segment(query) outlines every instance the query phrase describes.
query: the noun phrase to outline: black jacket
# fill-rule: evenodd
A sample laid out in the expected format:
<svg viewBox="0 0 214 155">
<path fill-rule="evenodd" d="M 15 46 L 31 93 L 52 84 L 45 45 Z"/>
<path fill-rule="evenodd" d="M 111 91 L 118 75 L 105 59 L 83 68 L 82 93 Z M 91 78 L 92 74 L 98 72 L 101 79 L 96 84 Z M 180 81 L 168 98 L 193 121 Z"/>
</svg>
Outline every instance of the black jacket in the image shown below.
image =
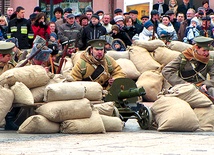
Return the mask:
<svg viewBox="0 0 214 155">
<path fill-rule="evenodd" d="M 188 4 L 186 7 L 184 4 L 179 5 L 177 11 L 177 13 L 183 13 L 185 17 L 186 20 L 186 15 L 187 11 L 189 8 L 193 8 L 195 11 L 195 7 L 189 3 Z"/>
<path fill-rule="evenodd" d="M 163 6 L 163 13 L 160 15 L 164 15 L 169 9 L 168 5 L 164 3 L 162 6 Z M 159 4 L 154 4 L 153 6 L 153 10 L 156 9 L 154 10 L 158 10 L 159 6 Z"/>
<path fill-rule="evenodd" d="M 120 39 L 124 42 L 126 46 L 129 45 L 127 46 L 131 46 L 132 42 L 130 38 L 126 32 L 122 29 L 120 29 L 119 33 L 116 34 L 112 33 L 112 37 L 115 39 L 119 38 Z"/>
<path fill-rule="evenodd" d="M 88 46 L 87 42 L 90 40 L 94 39 L 98 39 L 101 36 L 107 34 L 107 33 L 105 26 L 104 28 L 101 23 L 99 23 L 96 25 L 94 25 L 90 22 L 88 26 L 84 27 L 82 34 L 82 38 L 83 48 L 84 49 Z"/>
<path fill-rule="evenodd" d="M 130 27 L 124 26 L 122 29 L 127 33 L 130 38 L 131 40 L 132 38 L 137 32 L 136 27 L 134 26 Z"/>
<path fill-rule="evenodd" d="M 7 36 L 8 38 L 13 37 L 17 38 L 18 40 L 20 50 L 21 49 L 28 49 L 32 47 L 33 37 L 34 39 L 34 34 L 32 30 L 31 26 L 28 21 L 28 20 L 24 18 L 20 19 L 15 18 L 11 20 L 8 25 L 8 29 Z"/>
</svg>

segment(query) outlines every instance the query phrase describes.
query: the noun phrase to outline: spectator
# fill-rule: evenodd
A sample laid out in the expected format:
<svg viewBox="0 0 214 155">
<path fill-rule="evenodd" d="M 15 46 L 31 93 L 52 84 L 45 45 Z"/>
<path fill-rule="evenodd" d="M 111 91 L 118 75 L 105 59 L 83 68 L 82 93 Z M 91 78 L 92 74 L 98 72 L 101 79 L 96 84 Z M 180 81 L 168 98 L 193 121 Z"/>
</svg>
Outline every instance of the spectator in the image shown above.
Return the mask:
<svg viewBox="0 0 214 155">
<path fill-rule="evenodd" d="M 8 7 L 10 8 L 7 8 L 7 16 L 6 14 L 7 23 L 9 23 L 11 15 L 14 13 L 14 9 L 12 7 Z"/>
<path fill-rule="evenodd" d="M 7 37 L 8 39 L 12 37 L 14 37 L 18 39 L 19 47 L 21 50 L 24 49 L 28 49 L 32 47 L 33 37 L 34 39 L 34 34 L 32 30 L 31 26 L 28 21 L 28 20 L 24 18 L 25 10 L 23 7 L 19 6 L 16 9 L 16 17 L 9 22 L 8 26 L 8 30 Z"/>
<path fill-rule="evenodd" d="M 143 24 L 149 20 L 149 16 L 143 15 L 141 18 L 142 25 L 145 25 Z"/>
<path fill-rule="evenodd" d="M 34 33 L 34 37 L 35 39 L 37 35 L 38 35 L 43 38 L 48 42 L 49 38 L 51 31 L 50 33 L 50 28 L 47 22 L 46 14 L 42 12 L 41 12 L 37 14 L 35 21 L 32 26 L 32 29 Z"/>
<path fill-rule="evenodd" d="M 178 6 L 177 12 L 179 13 L 182 12 L 185 16 L 186 19 L 186 14 L 189 8 L 190 9 L 191 8 L 195 10 L 195 9 L 194 5 L 190 4 L 189 0 L 183 0 L 183 3 L 182 4 Z"/>
<path fill-rule="evenodd" d="M 65 22 L 66 24 L 66 19 L 68 14 L 72 13 L 72 9 L 70 8 L 65 8 L 64 11 L 63 18 L 61 18 L 55 22 L 56 24 L 56 28 L 58 29 L 60 25 L 64 24 Z"/>
<path fill-rule="evenodd" d="M 143 27 L 141 21 L 137 19 L 138 15 L 138 11 L 136 10 L 132 10 L 129 12 L 129 16 L 133 19 L 133 25 L 135 26 L 137 34 L 138 32 L 138 35 L 141 31 L 142 33 Z"/>
<path fill-rule="evenodd" d="M 88 17 L 85 15 L 81 15 L 80 18 L 80 24 L 82 27 L 86 27 L 88 25 L 89 21 Z"/>
<path fill-rule="evenodd" d="M 193 44 L 192 45 L 196 43 L 193 41 L 196 36 L 197 38 L 200 34 L 198 33 L 200 33 L 197 28 L 197 27 L 199 24 L 197 19 L 195 18 L 194 17 L 191 21 L 191 22 L 190 26 L 187 27 L 185 32 L 185 36 L 183 40 L 185 43 Z"/>
<path fill-rule="evenodd" d="M 155 33 L 153 33 L 154 29 L 154 25 L 149 19 L 144 25 L 143 31 L 139 34 L 139 40 L 143 41 L 147 41 L 155 39 L 158 39 L 158 35 Z"/>
<path fill-rule="evenodd" d="M 2 15 L 1 17 L 0 15 L 0 41 L 3 40 L 5 40 L 7 37 L 7 33 L 8 25 L 6 17 Z"/>
<path fill-rule="evenodd" d="M 82 14 L 80 12 L 79 14 L 75 14 L 75 19 L 76 23 L 80 24 L 80 17 Z"/>
<path fill-rule="evenodd" d="M 110 23 L 110 17 L 111 19 L 110 14 L 104 14 L 103 18 L 101 24 L 102 22 L 102 24 L 106 29 L 108 34 L 109 32 L 110 34 L 111 30 L 112 25 Z"/>
<path fill-rule="evenodd" d="M 177 16 L 177 22 L 179 22 L 181 24 L 183 21 L 184 23 L 185 17 L 183 13 L 178 13 Z"/>
<path fill-rule="evenodd" d="M 133 36 L 138 33 L 137 32 L 135 25 L 134 27 L 134 23 L 133 19 L 129 16 L 128 16 L 126 17 L 125 17 L 124 21 L 124 25 L 123 29 L 128 35 L 130 39 L 131 41 L 133 37 Z"/>
<path fill-rule="evenodd" d="M 151 13 L 151 17 L 150 21 L 154 24 L 154 28 L 156 34 L 157 33 L 157 29 L 159 22 L 160 18 L 159 14 L 157 10 L 152 10 Z"/>
<path fill-rule="evenodd" d="M 104 16 L 104 12 L 102 10 L 98 10 L 95 14 L 97 14 L 98 15 L 100 20 L 102 20 L 103 16 Z"/>
<path fill-rule="evenodd" d="M 185 31 L 187 26 L 189 26 L 192 18 L 195 17 L 195 10 L 191 8 L 189 10 L 188 8 L 187 15 L 186 13 L 187 19 L 183 22 L 181 23 L 178 33 L 178 41 L 183 41 L 183 39 L 185 35 Z"/>
<path fill-rule="evenodd" d="M 197 28 L 199 31 L 201 36 L 203 36 L 213 38 L 213 27 L 211 27 L 211 18 L 208 16 L 206 16 L 202 18 L 202 25 L 201 26 L 197 26 Z"/>
<path fill-rule="evenodd" d="M 165 14 L 162 18 L 162 22 L 158 24 L 157 33 L 160 38 L 160 34 L 164 29 L 169 35 L 170 33 L 171 38 L 170 36 L 170 40 L 176 40 L 178 39 L 177 34 L 173 26 L 170 22 L 170 17 L 166 15 Z"/>
<path fill-rule="evenodd" d="M 52 22 L 56 22 L 58 20 L 62 18 L 63 14 L 63 9 L 60 7 L 56 7 L 54 10 L 54 16 L 51 20 Z"/>
<path fill-rule="evenodd" d="M 90 8 L 86 10 L 85 15 L 88 17 L 89 21 L 90 21 L 94 12 L 92 12 L 94 11 Z"/>
<path fill-rule="evenodd" d="M 153 10 L 157 10 L 159 14 L 159 16 L 163 15 L 169 10 L 169 6 L 163 2 L 165 1 L 163 0 L 157 0 L 157 3 L 153 5 Z"/>
<path fill-rule="evenodd" d="M 123 13 L 122 9 L 118 8 L 114 10 L 114 17 L 121 15 L 120 16 L 124 15 L 123 14 Z M 113 25 L 117 23 L 114 21 L 114 18 L 110 21 L 110 25 L 111 24 Z"/>
<path fill-rule="evenodd" d="M 41 12 L 42 11 L 40 7 L 38 6 L 37 5 L 34 9 L 33 13 L 36 13 L 37 14 Z"/>
<path fill-rule="evenodd" d="M 119 15 L 117 16 L 115 16 L 114 19 L 115 23 L 120 27 L 120 29 L 124 27 L 124 20 L 123 16 Z"/>
<path fill-rule="evenodd" d="M 99 16 L 95 14 L 93 15 L 92 16 L 92 17 L 88 26 L 86 26 L 83 30 L 82 36 L 83 48 L 84 49 L 89 45 L 86 43 L 90 40 L 97 39 L 101 36 L 107 34 L 107 32 L 105 28 L 105 26 L 104 28 L 100 22 L 99 17 Z"/>
<path fill-rule="evenodd" d="M 202 3 L 203 8 L 205 8 L 206 15 L 211 15 L 209 14 L 213 13 L 213 9 L 211 9 L 209 5 L 209 1 L 207 0 L 203 0 Z"/>
<path fill-rule="evenodd" d="M 55 32 L 57 35 L 58 31 L 56 27 L 56 23 L 54 22 L 49 22 L 50 32 Z"/>
<path fill-rule="evenodd" d="M 169 10 L 164 14 L 167 15 L 170 17 L 170 21 L 176 31 L 177 34 L 178 32 L 180 27 L 180 23 L 176 21 L 178 20 L 175 18 L 175 15 L 173 11 L 171 10 Z"/>
<path fill-rule="evenodd" d="M 173 11 L 175 16 L 177 15 L 177 13 L 178 5 L 177 0 L 169 0 L 169 10 Z"/>
</svg>

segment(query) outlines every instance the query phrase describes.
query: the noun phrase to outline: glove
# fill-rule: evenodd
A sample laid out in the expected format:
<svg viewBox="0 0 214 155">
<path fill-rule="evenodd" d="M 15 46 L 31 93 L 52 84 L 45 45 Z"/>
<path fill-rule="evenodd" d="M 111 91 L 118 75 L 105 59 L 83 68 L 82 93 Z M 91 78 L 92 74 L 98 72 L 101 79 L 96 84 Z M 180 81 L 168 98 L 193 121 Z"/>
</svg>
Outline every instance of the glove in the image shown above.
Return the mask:
<svg viewBox="0 0 214 155">
<path fill-rule="evenodd" d="M 43 28 L 47 29 L 47 26 L 45 22 L 40 22 L 39 24 L 41 28 Z"/>
</svg>

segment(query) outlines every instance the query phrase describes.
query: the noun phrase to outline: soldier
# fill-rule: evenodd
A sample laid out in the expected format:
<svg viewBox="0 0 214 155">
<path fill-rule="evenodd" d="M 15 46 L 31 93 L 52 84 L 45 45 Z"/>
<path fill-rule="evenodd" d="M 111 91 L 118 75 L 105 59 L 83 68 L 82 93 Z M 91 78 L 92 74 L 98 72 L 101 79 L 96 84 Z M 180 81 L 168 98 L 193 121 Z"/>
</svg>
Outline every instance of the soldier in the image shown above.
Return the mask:
<svg viewBox="0 0 214 155">
<path fill-rule="evenodd" d="M 214 63 L 213 58 L 210 56 L 209 51 L 211 48 L 211 42 L 214 40 L 211 38 L 201 36 L 199 37 L 194 38 L 194 42 L 196 43 L 193 47 L 188 49 L 184 51 L 175 59 L 168 64 L 163 68 L 162 73 L 166 80 L 173 86 L 177 84 L 187 83 L 193 83 L 197 85 L 202 91 L 207 93 L 214 97 Z M 210 76 L 210 80 L 207 80 L 206 75 L 207 77 L 207 72 Z"/>
<path fill-rule="evenodd" d="M 104 48 L 106 41 L 101 39 L 93 39 L 95 40 L 91 40 L 87 43 L 91 45 L 86 50 L 86 51 L 81 54 L 80 59 L 75 65 L 72 70 L 71 75 L 74 81 L 93 81 L 97 82 L 102 85 L 104 89 L 108 89 L 112 84 L 114 80 L 115 79 L 120 78 L 124 78 L 125 76 L 120 66 L 116 63 L 114 59 L 106 55 L 105 54 L 105 50 Z"/>
</svg>

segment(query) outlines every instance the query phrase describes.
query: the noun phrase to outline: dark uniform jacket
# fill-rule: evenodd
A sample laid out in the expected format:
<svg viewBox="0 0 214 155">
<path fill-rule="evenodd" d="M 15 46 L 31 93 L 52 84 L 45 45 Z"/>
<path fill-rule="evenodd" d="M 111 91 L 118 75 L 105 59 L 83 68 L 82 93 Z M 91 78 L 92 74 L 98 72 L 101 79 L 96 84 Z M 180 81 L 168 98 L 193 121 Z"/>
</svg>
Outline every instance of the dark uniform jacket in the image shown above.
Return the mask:
<svg viewBox="0 0 214 155">
<path fill-rule="evenodd" d="M 183 84 L 187 82 L 197 84 L 202 83 L 200 84 L 204 84 L 208 87 L 206 88 L 213 87 L 214 85 L 214 64 L 212 63 L 209 65 L 207 65 L 196 60 L 193 60 L 184 62 L 184 61 L 181 59 L 185 57 L 181 55 L 169 63 L 163 68 L 162 73 L 165 79 L 173 86 L 177 84 Z M 192 66 L 190 63 L 190 62 L 194 64 L 196 68 L 195 70 L 196 70 L 206 78 L 207 76 L 207 72 L 210 76 L 210 80 L 204 80 L 194 71 Z M 212 60 L 211 58 L 210 61 Z"/>
<path fill-rule="evenodd" d="M 168 5 L 166 4 L 161 5 L 163 6 L 163 13 L 160 15 L 164 15 L 169 9 Z M 158 10 L 159 6 L 159 4 L 154 4 L 153 6 L 153 10 L 156 9 L 154 10 Z"/>
<path fill-rule="evenodd" d="M 82 42 L 84 47 L 82 48 L 84 49 L 88 46 L 87 42 L 90 40 L 97 39 L 101 36 L 107 34 L 106 28 L 101 25 L 103 24 L 99 23 L 96 25 L 94 25 L 90 22 L 88 26 L 84 27 L 82 35 Z"/>
<path fill-rule="evenodd" d="M 28 21 L 28 20 L 24 18 L 20 19 L 15 18 L 9 22 L 8 27 L 8 31 L 7 36 L 8 38 L 13 37 L 17 38 L 18 40 L 19 45 L 19 49 L 28 49 L 32 47 L 33 37 L 34 39 L 34 34 L 32 30 L 31 26 Z"/>
</svg>

